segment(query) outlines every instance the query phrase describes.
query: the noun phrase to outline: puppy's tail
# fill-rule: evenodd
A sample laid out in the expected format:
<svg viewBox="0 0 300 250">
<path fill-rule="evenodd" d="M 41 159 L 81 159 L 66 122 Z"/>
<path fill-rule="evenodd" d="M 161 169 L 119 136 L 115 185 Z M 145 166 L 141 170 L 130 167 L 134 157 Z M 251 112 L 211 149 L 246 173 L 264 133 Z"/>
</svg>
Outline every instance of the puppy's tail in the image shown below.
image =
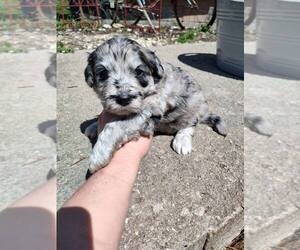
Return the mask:
<svg viewBox="0 0 300 250">
<path fill-rule="evenodd" d="M 225 137 L 226 137 L 227 133 L 226 125 L 224 121 L 221 118 L 221 117 L 213 113 L 208 113 L 201 122 L 202 123 L 209 125 L 215 132 Z"/>
</svg>

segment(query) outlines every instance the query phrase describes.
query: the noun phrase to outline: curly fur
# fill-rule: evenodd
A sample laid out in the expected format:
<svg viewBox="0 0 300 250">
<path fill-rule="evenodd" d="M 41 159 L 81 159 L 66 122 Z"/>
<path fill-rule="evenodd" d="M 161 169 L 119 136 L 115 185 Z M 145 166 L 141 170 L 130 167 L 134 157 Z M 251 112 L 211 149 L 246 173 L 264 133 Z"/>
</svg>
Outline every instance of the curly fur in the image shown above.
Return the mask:
<svg viewBox="0 0 300 250">
<path fill-rule="evenodd" d="M 120 119 L 109 124 L 104 129 L 99 136 L 91 157 L 90 171 L 93 172 L 107 164 L 118 146 L 125 142 L 141 135 L 149 135 L 155 132 L 171 134 L 175 134 L 172 146 L 177 153 L 184 154 L 190 153 L 192 149 L 193 128 L 199 123 L 209 124 L 217 133 L 226 136 L 225 125 L 219 116 L 209 112 L 208 105 L 203 95 L 200 85 L 185 71 L 168 63 L 162 63 L 152 50 L 144 48 L 136 42 L 127 38 L 117 37 L 105 42 L 89 55 L 88 64 L 85 70 L 85 78 L 88 85 L 92 87 L 101 100 L 104 110 L 118 116 Z"/>
</svg>

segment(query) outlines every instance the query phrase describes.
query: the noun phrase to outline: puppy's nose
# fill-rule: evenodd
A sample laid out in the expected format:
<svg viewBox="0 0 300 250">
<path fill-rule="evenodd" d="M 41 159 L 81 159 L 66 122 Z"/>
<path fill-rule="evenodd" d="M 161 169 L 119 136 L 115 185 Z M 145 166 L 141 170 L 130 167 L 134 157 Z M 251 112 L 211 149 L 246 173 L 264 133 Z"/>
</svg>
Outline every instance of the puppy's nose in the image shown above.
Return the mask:
<svg viewBox="0 0 300 250">
<path fill-rule="evenodd" d="M 131 101 L 133 98 L 129 95 L 125 94 L 121 94 L 116 97 L 116 101 L 119 105 L 124 106 L 128 105 Z"/>
</svg>

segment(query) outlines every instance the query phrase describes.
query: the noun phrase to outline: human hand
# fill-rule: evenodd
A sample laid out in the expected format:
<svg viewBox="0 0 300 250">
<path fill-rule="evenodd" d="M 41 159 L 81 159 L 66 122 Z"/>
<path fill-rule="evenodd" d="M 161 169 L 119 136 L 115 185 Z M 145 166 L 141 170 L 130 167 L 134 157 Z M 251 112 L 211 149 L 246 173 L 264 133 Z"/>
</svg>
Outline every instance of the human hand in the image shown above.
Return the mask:
<svg viewBox="0 0 300 250">
<path fill-rule="evenodd" d="M 112 162 L 131 163 L 139 163 L 142 159 L 148 152 L 150 148 L 152 140 L 152 137 L 144 137 L 142 136 L 136 140 L 129 141 L 116 151 L 111 161 Z M 98 129 L 99 127 L 98 133 L 100 133 L 107 123 L 117 120 L 118 118 L 117 116 L 110 113 L 104 112 L 103 112 L 99 115 L 98 122 Z"/>
</svg>

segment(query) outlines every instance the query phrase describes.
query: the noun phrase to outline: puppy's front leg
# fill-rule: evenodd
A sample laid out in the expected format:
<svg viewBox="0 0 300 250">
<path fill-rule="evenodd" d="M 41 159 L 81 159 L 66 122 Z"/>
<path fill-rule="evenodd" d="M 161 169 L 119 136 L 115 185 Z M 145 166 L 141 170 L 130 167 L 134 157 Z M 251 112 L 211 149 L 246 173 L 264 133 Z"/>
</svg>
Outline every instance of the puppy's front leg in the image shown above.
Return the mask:
<svg viewBox="0 0 300 250">
<path fill-rule="evenodd" d="M 167 108 L 167 104 L 164 98 L 163 98 L 159 95 L 152 95 L 154 96 L 150 96 L 145 99 L 144 104 L 143 110 L 147 110 L 155 117 L 162 117 Z"/>
<path fill-rule="evenodd" d="M 127 120 L 114 121 L 107 124 L 99 135 L 90 158 L 90 164 L 89 169 L 91 173 L 95 172 L 99 169 L 107 165 L 111 159 L 114 153 L 120 145 L 133 139 L 139 137 L 141 133 L 145 130 L 145 126 L 147 126 L 148 121 L 151 116 L 151 113 L 147 111 L 143 111 L 143 112 Z"/>
</svg>

